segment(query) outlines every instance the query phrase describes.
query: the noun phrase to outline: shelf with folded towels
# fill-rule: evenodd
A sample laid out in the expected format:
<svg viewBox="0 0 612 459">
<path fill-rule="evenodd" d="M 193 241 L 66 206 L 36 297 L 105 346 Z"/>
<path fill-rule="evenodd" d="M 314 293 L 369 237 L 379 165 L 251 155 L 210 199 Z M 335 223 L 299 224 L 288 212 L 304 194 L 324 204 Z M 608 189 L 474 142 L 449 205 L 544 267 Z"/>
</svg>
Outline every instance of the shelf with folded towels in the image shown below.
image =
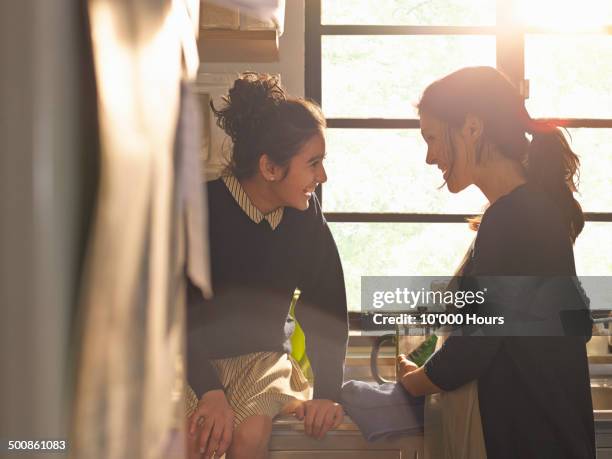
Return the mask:
<svg viewBox="0 0 612 459">
<path fill-rule="evenodd" d="M 245 7 L 241 8 L 235 7 L 236 2 L 225 2 L 204 0 L 201 4 L 200 13 L 200 30 L 198 42 L 199 55 L 202 62 L 274 62 L 279 60 L 279 37 L 283 34 L 285 4 L 284 0 L 278 0 L 269 4 L 265 11 L 255 12 Z"/>
</svg>

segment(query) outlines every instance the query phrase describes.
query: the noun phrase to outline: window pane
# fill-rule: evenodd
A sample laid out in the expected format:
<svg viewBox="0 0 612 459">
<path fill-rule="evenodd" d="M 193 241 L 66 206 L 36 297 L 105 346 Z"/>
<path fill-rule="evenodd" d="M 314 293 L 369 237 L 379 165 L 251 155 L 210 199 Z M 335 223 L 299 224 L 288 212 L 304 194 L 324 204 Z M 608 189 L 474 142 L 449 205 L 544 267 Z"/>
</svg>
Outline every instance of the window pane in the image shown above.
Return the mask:
<svg viewBox="0 0 612 459">
<path fill-rule="evenodd" d="M 516 18 L 519 23 L 530 25 L 559 28 L 563 30 L 570 30 L 577 27 L 588 27 L 599 26 L 607 24 L 612 24 L 612 3 L 608 0 L 582 0 L 579 2 L 560 2 L 557 0 L 515 0 L 516 4 L 515 8 Z"/>
<path fill-rule="evenodd" d="M 495 2 L 490 0 L 432 0 L 428 1 L 416 0 L 350 0 L 321 0 L 322 24 L 392 25 L 494 25 L 496 17 L 495 12 Z M 346 7 L 349 2 L 351 7 Z"/>
<path fill-rule="evenodd" d="M 587 222 L 583 231 L 576 240 L 574 252 L 575 250 L 576 269 L 579 276 L 612 276 L 612 242 L 612 222 Z"/>
<path fill-rule="evenodd" d="M 359 223 L 329 223 L 340 253 L 344 270 L 349 308 L 352 311 L 360 311 L 360 288 L 361 276 L 411 276 L 445 276 L 452 275 L 459 265 L 476 234 L 468 228 L 467 224 Z M 588 222 L 582 234 L 578 237 L 575 247 L 575 253 L 577 273 L 581 276 L 612 275 L 612 260 L 607 254 L 612 253 L 612 223 Z"/>
<path fill-rule="evenodd" d="M 322 105 L 326 117 L 370 118 L 414 118 L 416 114 L 414 104 L 418 102 L 423 91 L 428 84 L 463 66 L 474 65 L 495 65 L 495 38 L 491 36 L 322 36 Z"/>
<path fill-rule="evenodd" d="M 467 251 L 476 233 L 469 229 L 467 224 L 451 223 L 447 224 L 379 223 L 329 223 L 330 227 L 338 246 L 344 270 L 348 298 L 349 310 L 360 311 L 360 288 L 361 276 L 374 275 L 394 275 L 445 276 L 453 274 Z"/>
<path fill-rule="evenodd" d="M 530 96 L 527 102 L 527 107 L 533 117 L 605 118 L 612 118 L 612 58 L 612 36 L 602 35 L 583 35 L 545 36 L 527 35 L 525 45 L 525 75 L 530 81 Z"/>
<path fill-rule="evenodd" d="M 584 211 L 593 212 L 612 212 L 612 129 L 569 129 L 572 149 L 580 156 L 581 166 L 578 200 Z"/>
<path fill-rule="evenodd" d="M 325 164 L 329 180 L 323 186 L 323 207 L 326 212 L 404 212 L 427 213 L 480 213 L 486 201 L 483 194 L 473 186 L 458 194 L 451 194 L 446 188 L 438 189 L 444 182 L 439 168 L 425 165 L 426 145 L 417 129 L 404 130 L 328 129 L 326 133 L 327 157 Z"/>
</svg>

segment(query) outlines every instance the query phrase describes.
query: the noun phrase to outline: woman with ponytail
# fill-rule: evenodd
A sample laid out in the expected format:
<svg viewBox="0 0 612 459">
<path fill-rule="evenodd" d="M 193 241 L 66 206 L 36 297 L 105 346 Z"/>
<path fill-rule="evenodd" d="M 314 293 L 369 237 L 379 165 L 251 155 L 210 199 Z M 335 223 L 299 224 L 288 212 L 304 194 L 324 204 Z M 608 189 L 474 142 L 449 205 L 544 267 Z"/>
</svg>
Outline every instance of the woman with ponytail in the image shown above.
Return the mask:
<svg viewBox="0 0 612 459">
<path fill-rule="evenodd" d="M 212 106 L 219 126 L 231 137 L 233 145 L 231 159 L 222 177 L 207 184 L 212 278 L 214 297 L 208 302 L 193 285 L 188 290 L 188 408 L 191 457 L 219 457 L 227 451 L 227 458 L 266 458 L 272 420 L 277 414 L 293 414 L 304 421 L 306 434 L 319 438 L 343 421 L 343 410 L 338 402 L 348 335 L 347 313 L 343 273 L 337 249 L 314 190 L 327 179 L 323 162 L 325 155 L 325 120 L 318 106 L 311 101 L 287 96 L 275 77 L 263 74 L 246 73 L 236 80 L 221 108 Z M 290 354 L 290 338 L 295 327 L 289 309 L 296 288 L 301 291 L 295 314 L 305 333 L 308 356 L 314 375 L 314 394 L 300 367 Z"/>
<path fill-rule="evenodd" d="M 573 244 L 585 225 L 583 213 L 574 196 L 580 161 L 558 127 L 532 119 L 526 110 L 521 95 L 504 75 L 491 67 L 469 67 L 452 73 L 426 87 L 418 106 L 422 136 L 427 144 L 427 164 L 438 166 L 450 192 L 457 193 L 473 184 L 483 192 L 490 203 L 481 220 L 473 222 L 478 232 L 473 245 L 460 271 L 466 284 L 479 276 L 518 276 L 522 279 L 572 278 L 575 274 Z M 400 381 L 412 395 L 439 394 L 438 399 L 450 401 L 442 406 L 442 434 L 439 445 L 446 457 L 533 458 L 595 458 L 593 413 L 585 342 L 590 338 L 590 323 L 583 314 L 581 324 L 570 324 L 581 331 L 553 336 L 520 336 L 483 328 L 477 336 L 450 336 L 421 368 L 400 356 Z M 525 297 L 523 304 L 528 317 L 530 304 Z"/>
</svg>

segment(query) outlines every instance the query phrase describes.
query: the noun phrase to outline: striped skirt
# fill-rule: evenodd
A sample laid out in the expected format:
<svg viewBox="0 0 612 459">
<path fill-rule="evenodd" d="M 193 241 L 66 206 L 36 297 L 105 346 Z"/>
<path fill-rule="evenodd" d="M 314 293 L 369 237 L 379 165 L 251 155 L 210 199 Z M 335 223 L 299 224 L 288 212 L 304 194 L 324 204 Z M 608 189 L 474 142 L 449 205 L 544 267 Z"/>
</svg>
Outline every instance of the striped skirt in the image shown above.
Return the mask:
<svg viewBox="0 0 612 459">
<path fill-rule="evenodd" d="M 210 360 L 217 372 L 229 403 L 234 412 L 234 424 L 236 428 L 246 417 L 258 415 L 266 415 L 273 418 L 281 412 L 286 404 L 298 400 L 304 401 L 312 398 L 312 390 L 306 378 L 297 363 L 290 355 L 280 352 L 258 352 L 244 355 L 222 359 Z M 187 416 L 191 415 L 197 406 L 198 400 L 191 387 L 187 386 L 186 401 L 186 410 Z"/>
</svg>

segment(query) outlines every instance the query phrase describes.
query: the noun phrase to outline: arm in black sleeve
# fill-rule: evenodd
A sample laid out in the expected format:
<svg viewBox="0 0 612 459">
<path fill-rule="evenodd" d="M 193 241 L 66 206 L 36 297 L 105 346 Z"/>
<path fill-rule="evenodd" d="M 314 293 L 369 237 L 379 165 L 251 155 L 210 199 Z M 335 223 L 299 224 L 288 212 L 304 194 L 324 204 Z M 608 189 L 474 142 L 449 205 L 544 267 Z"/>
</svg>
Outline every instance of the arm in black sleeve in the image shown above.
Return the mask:
<svg viewBox="0 0 612 459">
<path fill-rule="evenodd" d="M 217 374 L 210 361 L 203 338 L 205 331 L 204 312 L 205 302 L 199 289 L 190 284 L 188 288 L 187 303 L 187 379 L 189 384 L 199 399 L 208 391 L 223 388 Z"/>
<path fill-rule="evenodd" d="M 424 367 L 425 372 L 431 381 L 437 386 L 446 391 L 454 390 L 471 381 L 479 378 L 487 369 L 498 352 L 503 342 L 503 338 L 486 336 L 450 336 L 440 349 L 429 358 Z"/>
<path fill-rule="evenodd" d="M 479 378 L 487 369 L 503 344 L 503 337 L 495 336 L 450 336 L 438 351 L 433 354 L 424 366 L 424 371 L 434 384 L 445 391 L 453 390 L 471 381 Z M 473 274 L 493 275 L 502 271 L 506 255 L 505 250 L 506 244 L 502 243 L 506 229 L 513 227 L 506 224 L 503 213 L 495 212 L 486 216 L 481 225 L 474 249 Z"/>
<path fill-rule="evenodd" d="M 339 393 L 343 381 L 344 365 L 348 335 L 347 305 L 343 272 L 339 255 L 331 233 L 324 219 L 321 217 L 320 226 L 317 230 L 317 241 L 311 251 L 313 258 L 308 270 L 309 279 L 304 283 L 300 304 L 296 308 L 296 316 L 305 332 L 307 354 L 314 372 L 314 399 L 322 399 L 339 400 Z"/>
</svg>

